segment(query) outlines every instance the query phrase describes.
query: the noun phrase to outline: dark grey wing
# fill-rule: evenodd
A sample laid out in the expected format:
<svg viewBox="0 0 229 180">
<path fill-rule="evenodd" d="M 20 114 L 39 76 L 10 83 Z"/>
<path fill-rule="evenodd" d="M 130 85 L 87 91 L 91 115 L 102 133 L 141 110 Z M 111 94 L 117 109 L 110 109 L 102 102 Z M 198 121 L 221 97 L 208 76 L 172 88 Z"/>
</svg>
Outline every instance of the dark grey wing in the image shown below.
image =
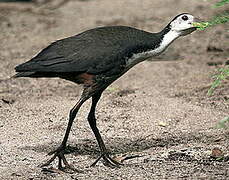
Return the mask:
<svg viewBox="0 0 229 180">
<path fill-rule="evenodd" d="M 119 73 L 122 67 L 125 63 L 125 58 L 131 55 L 134 49 L 140 49 L 136 45 L 142 44 L 133 40 L 138 34 L 142 34 L 144 32 L 139 30 L 127 27 L 120 26 L 122 27 L 116 26 L 118 27 L 108 27 L 93 29 L 82 33 L 78 35 L 57 41 L 53 43 L 46 48 L 41 51 L 38 55 L 29 61 L 20 65 L 15 68 L 17 72 L 50 72 L 54 73 L 79 72 L 88 72 L 93 74 L 97 74 L 108 71 L 113 71 L 113 73 Z"/>
</svg>

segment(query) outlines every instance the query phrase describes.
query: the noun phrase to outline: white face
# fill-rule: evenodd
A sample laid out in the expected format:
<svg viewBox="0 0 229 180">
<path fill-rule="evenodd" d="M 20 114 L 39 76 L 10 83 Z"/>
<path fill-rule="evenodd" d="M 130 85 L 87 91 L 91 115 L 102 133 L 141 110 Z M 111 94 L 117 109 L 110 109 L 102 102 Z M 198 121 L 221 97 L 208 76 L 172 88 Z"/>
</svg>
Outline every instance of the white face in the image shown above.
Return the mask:
<svg viewBox="0 0 229 180">
<path fill-rule="evenodd" d="M 185 14 L 187 13 L 179 15 L 172 21 L 171 20 L 170 27 L 172 31 L 175 31 L 179 33 L 179 34 L 183 36 L 189 34 L 197 29 L 193 26 L 193 22 L 195 22 L 195 17 L 190 14 Z"/>
</svg>

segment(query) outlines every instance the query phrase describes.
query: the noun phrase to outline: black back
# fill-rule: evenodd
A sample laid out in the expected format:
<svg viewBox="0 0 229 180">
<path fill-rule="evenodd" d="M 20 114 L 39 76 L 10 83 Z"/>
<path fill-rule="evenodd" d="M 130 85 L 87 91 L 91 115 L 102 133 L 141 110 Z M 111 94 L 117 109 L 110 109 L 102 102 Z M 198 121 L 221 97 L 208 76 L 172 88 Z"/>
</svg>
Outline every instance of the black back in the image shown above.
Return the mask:
<svg viewBox="0 0 229 180">
<path fill-rule="evenodd" d="M 118 71 L 119 67 L 125 64 L 125 58 L 131 57 L 135 53 L 141 52 L 156 48 L 160 44 L 161 38 L 160 33 L 151 33 L 140 30 L 134 28 L 123 26 L 110 26 L 108 27 L 103 27 L 92 29 L 71 37 L 56 41 L 43 50 L 36 56 L 29 61 L 20 65 L 15 68 L 17 72 L 45 72 L 64 73 L 73 72 L 77 73 L 86 72 L 93 74 L 97 74 L 102 73 L 108 71 Z"/>
</svg>

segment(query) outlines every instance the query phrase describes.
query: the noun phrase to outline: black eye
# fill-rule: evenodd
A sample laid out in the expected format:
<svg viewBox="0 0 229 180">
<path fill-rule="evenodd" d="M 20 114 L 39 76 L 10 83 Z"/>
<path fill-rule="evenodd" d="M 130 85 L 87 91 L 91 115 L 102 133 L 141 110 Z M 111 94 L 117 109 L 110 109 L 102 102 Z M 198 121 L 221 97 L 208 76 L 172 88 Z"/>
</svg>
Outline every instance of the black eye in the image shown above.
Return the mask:
<svg viewBox="0 0 229 180">
<path fill-rule="evenodd" d="M 183 17 L 182 15 L 182 20 L 186 21 L 187 19 L 188 21 L 188 16 L 184 15 Z"/>
</svg>

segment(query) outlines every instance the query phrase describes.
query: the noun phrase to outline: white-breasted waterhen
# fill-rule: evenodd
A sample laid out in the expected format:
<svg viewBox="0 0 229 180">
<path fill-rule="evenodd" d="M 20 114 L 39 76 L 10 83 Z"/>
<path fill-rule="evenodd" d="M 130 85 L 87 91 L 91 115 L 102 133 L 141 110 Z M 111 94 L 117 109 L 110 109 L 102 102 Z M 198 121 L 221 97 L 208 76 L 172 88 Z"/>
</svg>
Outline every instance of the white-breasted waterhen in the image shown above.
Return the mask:
<svg viewBox="0 0 229 180">
<path fill-rule="evenodd" d="M 92 98 L 92 102 L 90 111 L 88 115 L 88 121 L 93 132 L 97 140 L 101 153 L 93 165 L 94 165 L 102 158 L 104 159 L 105 163 L 111 166 L 118 166 L 122 164 L 111 158 L 98 129 L 96 125 L 96 119 L 95 114 L 96 106 L 104 90 L 113 82 L 135 65 L 149 58 L 160 54 L 178 37 L 187 35 L 196 30 L 192 23 L 197 21 L 191 14 L 183 13 L 178 15 L 161 31 L 157 33 L 151 33 L 131 27 L 123 26 L 110 26 L 91 29 L 74 36 L 59 40 L 53 43 L 44 49 L 36 56 L 29 61 L 19 65 L 15 69 L 18 73 L 13 77 L 31 77 L 35 78 L 44 77 L 57 77 L 69 80 L 79 84 L 83 84 L 84 89 L 80 98 L 74 107 L 70 111 L 67 129 L 62 142 L 57 149 L 48 154 L 54 156 L 46 163 L 42 166 L 48 166 L 55 158 L 59 158 L 58 165 L 58 169 L 71 168 L 65 157 L 66 145 L 74 118 L 76 117 L 78 111 L 84 102 L 90 98 Z M 63 161 L 65 167 L 61 166 Z"/>
</svg>

